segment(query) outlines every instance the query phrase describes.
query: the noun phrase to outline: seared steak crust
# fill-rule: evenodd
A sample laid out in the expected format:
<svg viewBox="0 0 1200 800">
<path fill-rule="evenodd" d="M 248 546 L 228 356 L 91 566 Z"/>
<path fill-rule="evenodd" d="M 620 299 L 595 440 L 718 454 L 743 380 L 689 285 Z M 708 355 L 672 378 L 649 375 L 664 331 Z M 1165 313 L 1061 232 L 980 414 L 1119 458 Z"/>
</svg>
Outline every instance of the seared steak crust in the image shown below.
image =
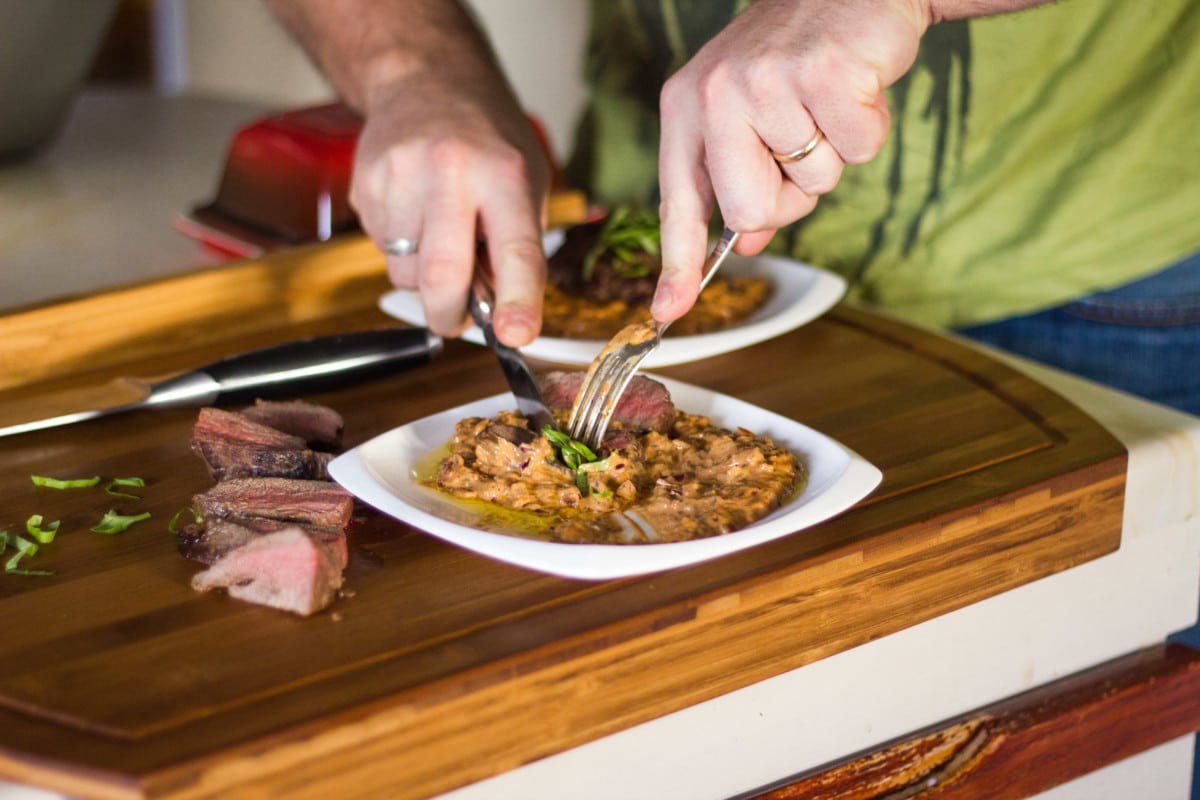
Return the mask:
<svg viewBox="0 0 1200 800">
<path fill-rule="evenodd" d="M 211 478 L 216 481 L 232 478 L 262 477 L 324 478 L 326 460 L 307 447 L 305 439 L 256 422 L 243 414 L 210 407 L 201 409 L 193 430 L 191 445 L 193 451 L 205 461 Z"/>
</svg>

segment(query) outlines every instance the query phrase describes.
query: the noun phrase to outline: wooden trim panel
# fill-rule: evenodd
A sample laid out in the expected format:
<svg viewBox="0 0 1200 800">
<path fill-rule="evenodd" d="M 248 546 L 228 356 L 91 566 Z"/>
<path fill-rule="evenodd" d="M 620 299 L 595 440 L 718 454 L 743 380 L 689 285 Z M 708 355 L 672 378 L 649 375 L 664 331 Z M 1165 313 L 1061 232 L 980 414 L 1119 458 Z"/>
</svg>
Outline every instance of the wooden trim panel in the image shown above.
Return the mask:
<svg viewBox="0 0 1200 800">
<path fill-rule="evenodd" d="M 764 791 L 745 796 L 744 800 L 926 800 L 963 800 L 984 797 L 994 800 L 1021 800 L 1200 729 L 1200 652 L 1179 643 L 1147 649 L 1059 680 L 838 763 L 829 765 Z"/>
</svg>

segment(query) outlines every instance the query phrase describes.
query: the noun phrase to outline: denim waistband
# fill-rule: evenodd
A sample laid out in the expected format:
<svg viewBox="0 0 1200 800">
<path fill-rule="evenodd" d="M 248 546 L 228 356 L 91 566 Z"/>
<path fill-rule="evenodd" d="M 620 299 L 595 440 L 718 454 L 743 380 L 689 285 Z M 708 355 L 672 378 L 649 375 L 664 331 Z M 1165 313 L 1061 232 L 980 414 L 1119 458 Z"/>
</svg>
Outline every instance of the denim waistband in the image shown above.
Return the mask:
<svg viewBox="0 0 1200 800">
<path fill-rule="evenodd" d="M 1200 324 L 1200 251 L 1161 271 L 1119 287 L 1080 298 L 1061 307 L 1062 311 L 1077 317 L 1114 324 L 1160 326 Z"/>
</svg>

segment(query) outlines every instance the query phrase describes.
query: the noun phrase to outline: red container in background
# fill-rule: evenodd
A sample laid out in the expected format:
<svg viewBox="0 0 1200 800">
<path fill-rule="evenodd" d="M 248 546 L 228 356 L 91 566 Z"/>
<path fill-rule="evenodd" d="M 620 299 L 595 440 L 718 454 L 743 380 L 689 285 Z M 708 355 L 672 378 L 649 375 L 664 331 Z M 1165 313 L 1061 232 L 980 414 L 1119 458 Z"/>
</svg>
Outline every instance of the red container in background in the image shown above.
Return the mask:
<svg viewBox="0 0 1200 800">
<path fill-rule="evenodd" d="M 223 253 L 239 257 L 250 257 L 287 245 L 329 240 L 335 234 L 359 229 L 357 218 L 347 199 L 356 143 L 363 122 L 360 116 L 345 105 L 336 103 L 290 111 L 260 119 L 240 129 L 231 143 L 217 194 L 212 202 L 197 208 L 179 221 L 176 228 Z"/>
<path fill-rule="evenodd" d="M 215 199 L 177 219 L 177 230 L 200 241 L 222 257 L 249 258 L 287 246 L 325 241 L 340 233 L 359 230 L 359 222 L 348 200 L 356 143 L 363 124 L 362 118 L 345 104 L 335 103 L 287 111 L 257 120 L 238 130 L 230 146 Z M 552 202 L 559 196 L 572 208 L 567 217 L 582 217 L 584 202 L 580 194 L 563 192 L 562 180 L 543 126 L 532 115 L 529 120 L 554 170 L 552 177 Z"/>
</svg>

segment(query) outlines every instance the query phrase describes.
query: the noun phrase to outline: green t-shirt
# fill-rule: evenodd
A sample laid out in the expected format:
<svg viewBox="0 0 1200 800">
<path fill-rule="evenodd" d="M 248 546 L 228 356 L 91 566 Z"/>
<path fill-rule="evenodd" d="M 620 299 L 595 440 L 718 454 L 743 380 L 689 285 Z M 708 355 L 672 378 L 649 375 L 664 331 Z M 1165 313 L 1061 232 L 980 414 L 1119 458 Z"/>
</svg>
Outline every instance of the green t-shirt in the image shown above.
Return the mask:
<svg viewBox="0 0 1200 800">
<path fill-rule="evenodd" d="M 770 249 L 843 274 L 851 281 L 850 296 L 933 326 L 961 326 L 1032 312 L 1151 273 L 1200 248 L 1200 4 L 1190 0 L 1066 0 L 1026 11 L 964 22 L 944 22 L 928 29 L 914 68 L 887 92 L 893 126 L 886 146 L 870 164 L 847 167 L 837 188 L 821 200 L 813 214 L 775 237 Z M 600 201 L 657 204 L 657 101 L 662 82 L 747 3 L 734 0 L 601 0 L 594 4 L 587 73 L 593 92 L 567 174 Z"/>
</svg>

